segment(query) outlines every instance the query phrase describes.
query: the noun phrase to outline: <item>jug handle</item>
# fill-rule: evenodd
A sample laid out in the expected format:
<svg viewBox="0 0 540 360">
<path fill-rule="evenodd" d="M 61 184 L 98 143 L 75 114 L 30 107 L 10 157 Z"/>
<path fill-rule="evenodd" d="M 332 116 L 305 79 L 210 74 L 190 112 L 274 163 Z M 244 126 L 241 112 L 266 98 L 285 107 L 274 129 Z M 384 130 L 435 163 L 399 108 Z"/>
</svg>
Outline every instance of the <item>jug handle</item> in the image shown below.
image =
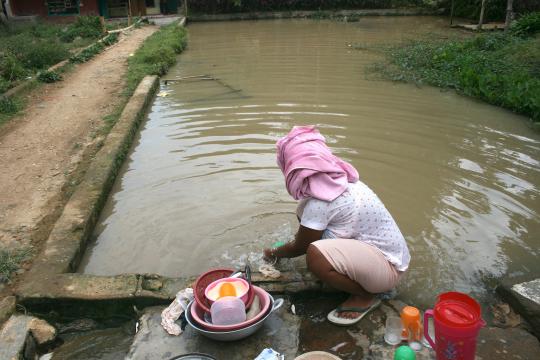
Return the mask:
<svg viewBox="0 0 540 360">
<path fill-rule="evenodd" d="M 430 309 L 425 311 L 424 318 L 424 336 L 425 338 L 433 349 L 436 349 L 436 345 L 432 338 L 430 337 L 429 332 L 429 317 L 433 318 L 433 311 L 434 310 Z"/>
</svg>

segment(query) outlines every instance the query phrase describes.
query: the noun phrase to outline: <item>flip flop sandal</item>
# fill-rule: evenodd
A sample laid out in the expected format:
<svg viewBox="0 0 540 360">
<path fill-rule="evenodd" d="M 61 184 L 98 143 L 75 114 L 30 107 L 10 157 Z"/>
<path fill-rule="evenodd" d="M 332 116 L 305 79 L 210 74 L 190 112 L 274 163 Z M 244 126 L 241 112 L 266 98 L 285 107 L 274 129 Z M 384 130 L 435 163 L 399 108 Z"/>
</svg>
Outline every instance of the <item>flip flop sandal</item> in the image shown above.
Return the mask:
<svg viewBox="0 0 540 360">
<path fill-rule="evenodd" d="M 371 311 L 379 306 L 382 301 L 376 298 L 371 305 L 367 307 L 355 307 L 353 306 L 349 307 L 345 307 L 339 306 L 328 314 L 327 318 L 331 323 L 342 326 L 347 326 L 355 324 Z M 356 312 L 360 315 L 352 319 L 340 317 L 337 315 L 342 312 Z"/>
</svg>

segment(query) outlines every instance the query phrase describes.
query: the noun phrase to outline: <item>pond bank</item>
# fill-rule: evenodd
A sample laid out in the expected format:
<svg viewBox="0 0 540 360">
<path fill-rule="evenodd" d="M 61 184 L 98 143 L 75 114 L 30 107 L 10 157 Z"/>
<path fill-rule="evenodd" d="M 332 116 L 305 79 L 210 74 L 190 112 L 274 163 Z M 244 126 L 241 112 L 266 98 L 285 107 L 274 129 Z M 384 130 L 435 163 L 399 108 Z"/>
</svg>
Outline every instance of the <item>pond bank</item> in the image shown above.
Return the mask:
<svg viewBox="0 0 540 360">
<path fill-rule="evenodd" d="M 452 89 L 462 94 L 479 99 L 491 104 L 503 107 L 531 118 L 534 127 L 540 130 L 540 68 L 540 38 L 534 34 L 540 27 L 540 13 L 532 14 L 517 20 L 508 33 L 482 34 L 470 39 L 461 39 L 453 38 L 442 40 L 415 40 L 403 45 L 394 46 L 386 52 L 387 62 L 373 67 L 390 80 L 432 85 L 438 87 Z"/>
<path fill-rule="evenodd" d="M 304 18 L 313 19 L 332 19 L 351 22 L 358 21 L 360 17 L 367 16 L 407 16 L 430 15 L 437 15 L 442 13 L 441 10 L 424 8 L 395 8 L 393 9 L 369 9 L 347 10 L 316 10 L 288 11 L 262 12 L 231 13 L 221 14 L 189 14 L 189 21 L 197 22 L 206 21 L 225 21 L 248 20 L 292 19 L 300 19 Z"/>
</svg>

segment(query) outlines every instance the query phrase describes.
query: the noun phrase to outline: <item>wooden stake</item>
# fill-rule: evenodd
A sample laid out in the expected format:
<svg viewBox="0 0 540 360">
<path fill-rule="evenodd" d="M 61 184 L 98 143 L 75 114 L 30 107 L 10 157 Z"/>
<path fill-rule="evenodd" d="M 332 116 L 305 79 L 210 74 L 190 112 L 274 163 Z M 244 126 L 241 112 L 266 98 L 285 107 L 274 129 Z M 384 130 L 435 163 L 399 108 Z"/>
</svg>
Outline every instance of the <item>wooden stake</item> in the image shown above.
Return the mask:
<svg viewBox="0 0 540 360">
<path fill-rule="evenodd" d="M 482 30 L 482 28 L 484 17 L 485 6 L 486 0 L 482 0 L 481 7 L 481 9 L 479 21 L 477 28 L 477 30 Z"/>
</svg>

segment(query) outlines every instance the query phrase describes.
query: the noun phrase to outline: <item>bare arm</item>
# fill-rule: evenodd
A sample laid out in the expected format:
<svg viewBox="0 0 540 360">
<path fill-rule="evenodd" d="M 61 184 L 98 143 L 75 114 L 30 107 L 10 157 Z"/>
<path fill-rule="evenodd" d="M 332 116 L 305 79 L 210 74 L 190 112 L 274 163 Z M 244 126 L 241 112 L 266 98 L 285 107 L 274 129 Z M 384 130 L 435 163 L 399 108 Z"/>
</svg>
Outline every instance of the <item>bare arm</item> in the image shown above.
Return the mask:
<svg viewBox="0 0 540 360">
<path fill-rule="evenodd" d="M 291 258 L 300 256 L 306 253 L 308 246 L 313 242 L 321 239 L 322 237 L 323 231 L 316 230 L 305 227 L 300 225 L 294 241 L 288 243 L 284 245 L 274 249 L 265 249 L 264 254 L 266 258 Z"/>
</svg>

